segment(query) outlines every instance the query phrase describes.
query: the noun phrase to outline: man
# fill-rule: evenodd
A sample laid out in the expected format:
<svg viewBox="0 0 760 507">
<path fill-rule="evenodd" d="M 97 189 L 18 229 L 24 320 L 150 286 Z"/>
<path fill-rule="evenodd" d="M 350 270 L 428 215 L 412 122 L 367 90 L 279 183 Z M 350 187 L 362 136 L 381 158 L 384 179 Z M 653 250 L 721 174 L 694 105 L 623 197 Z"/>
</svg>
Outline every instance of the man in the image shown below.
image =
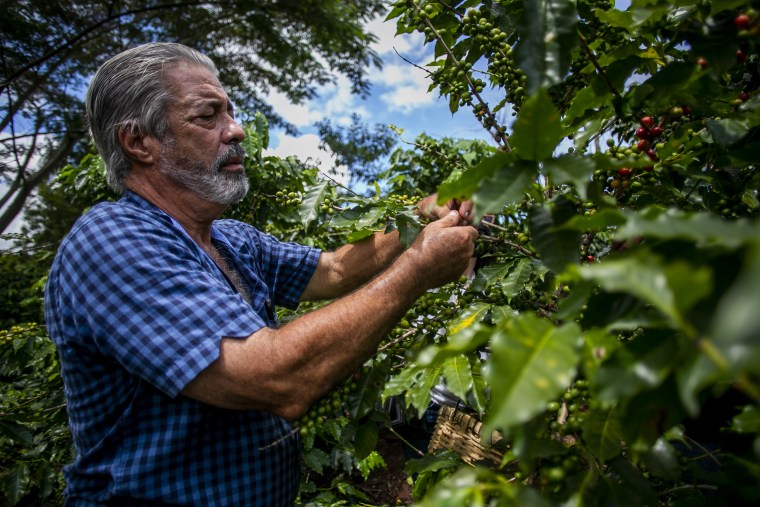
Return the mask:
<svg viewBox="0 0 760 507">
<path fill-rule="evenodd" d="M 429 198 L 423 204 L 429 213 L 443 217 L 427 226 L 406 251 L 395 234 L 378 234 L 366 241 L 330 253 L 279 241 L 243 223 L 217 219 L 228 205 L 241 199 L 248 190 L 244 172 L 243 129 L 234 121 L 232 105 L 217 79 L 214 64 L 206 57 L 179 44 L 151 44 L 128 50 L 105 63 L 93 78 L 85 100 L 91 133 L 107 167 L 109 184 L 124 195 L 120 202 L 97 205 L 79 220 L 61 246 L 49 276 L 46 294 L 46 323 L 60 355 L 76 458 L 65 470 L 68 505 L 292 505 L 298 488 L 299 440 L 290 423 L 371 356 L 379 342 L 422 292 L 455 279 L 464 271 L 473 252 L 476 229 L 461 224 L 472 207 L 464 206 L 458 211 L 436 206 Z M 272 305 L 295 307 L 301 300 L 332 299 L 336 301 L 278 328 Z"/>
</svg>

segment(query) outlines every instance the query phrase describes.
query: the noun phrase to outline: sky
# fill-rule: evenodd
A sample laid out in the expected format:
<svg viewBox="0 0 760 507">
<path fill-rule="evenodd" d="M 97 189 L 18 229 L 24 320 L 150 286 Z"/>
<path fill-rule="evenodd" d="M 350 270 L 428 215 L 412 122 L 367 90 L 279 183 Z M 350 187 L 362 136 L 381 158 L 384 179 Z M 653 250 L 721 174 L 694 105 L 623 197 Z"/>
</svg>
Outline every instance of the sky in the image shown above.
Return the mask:
<svg viewBox="0 0 760 507">
<path fill-rule="evenodd" d="M 340 76 L 334 84 L 321 87 L 317 98 L 301 105 L 292 104 L 281 94 L 270 94 L 269 101 L 278 113 L 299 129 L 300 136 L 291 136 L 281 131 L 272 130 L 269 149 L 266 153 L 283 157 L 293 155 L 305 160 L 319 161 L 321 169 L 328 170 L 335 164 L 329 153 L 319 149 L 319 142 L 314 123 L 327 117 L 333 124 L 348 125 L 352 114 L 358 114 L 366 125 L 378 124 L 393 125 L 404 130 L 401 140 L 411 143 L 420 132 L 435 138 L 447 137 L 491 140 L 490 136 L 466 107 L 454 116 L 449 112 L 448 99 L 439 97 L 435 91 L 427 93 L 431 82 L 424 71 L 404 60 L 423 66 L 433 60 L 433 48 L 425 46 L 423 36 L 419 33 L 396 36 L 396 20 L 385 21 L 383 16 L 368 22 L 367 30 L 377 36 L 378 41 L 371 47 L 383 61 L 382 69 L 370 68 L 367 74 L 372 87 L 369 97 L 364 98 L 350 93 L 350 81 Z"/>
</svg>

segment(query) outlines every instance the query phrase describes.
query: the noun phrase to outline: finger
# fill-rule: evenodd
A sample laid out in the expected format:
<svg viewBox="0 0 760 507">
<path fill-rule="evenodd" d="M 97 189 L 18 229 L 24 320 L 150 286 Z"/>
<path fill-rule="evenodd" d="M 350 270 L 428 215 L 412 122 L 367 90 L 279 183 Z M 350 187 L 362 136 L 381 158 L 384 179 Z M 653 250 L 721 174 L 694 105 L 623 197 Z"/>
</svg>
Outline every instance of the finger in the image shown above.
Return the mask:
<svg viewBox="0 0 760 507">
<path fill-rule="evenodd" d="M 458 208 L 459 214 L 464 223 L 467 224 L 471 223 L 471 218 L 473 214 L 474 210 L 474 203 L 471 201 L 464 201 L 460 203 Z"/>
</svg>

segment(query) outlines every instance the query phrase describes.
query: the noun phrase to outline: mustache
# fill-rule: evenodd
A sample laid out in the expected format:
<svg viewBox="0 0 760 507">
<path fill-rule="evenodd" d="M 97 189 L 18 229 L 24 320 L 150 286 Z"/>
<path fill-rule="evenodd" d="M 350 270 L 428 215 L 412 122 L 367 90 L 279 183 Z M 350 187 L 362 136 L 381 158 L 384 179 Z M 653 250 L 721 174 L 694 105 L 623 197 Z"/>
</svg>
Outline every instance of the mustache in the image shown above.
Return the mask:
<svg viewBox="0 0 760 507">
<path fill-rule="evenodd" d="M 232 144 L 224 153 L 217 158 L 214 164 L 215 168 L 218 170 L 223 166 L 227 164 L 232 160 L 238 158 L 242 164 L 246 160 L 247 154 L 244 148 L 239 144 Z"/>
</svg>

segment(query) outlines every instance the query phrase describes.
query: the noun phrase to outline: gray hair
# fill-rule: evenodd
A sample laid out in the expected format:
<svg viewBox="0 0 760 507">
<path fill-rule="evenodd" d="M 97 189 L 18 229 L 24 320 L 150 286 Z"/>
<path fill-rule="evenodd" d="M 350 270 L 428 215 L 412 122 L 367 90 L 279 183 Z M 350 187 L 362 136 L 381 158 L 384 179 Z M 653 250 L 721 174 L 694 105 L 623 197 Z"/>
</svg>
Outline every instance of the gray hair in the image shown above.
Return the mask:
<svg viewBox="0 0 760 507">
<path fill-rule="evenodd" d="M 165 111 L 173 97 L 163 78 L 164 70 L 186 64 L 205 67 L 217 76 L 217 68 L 208 57 L 189 47 L 175 43 L 149 43 L 125 51 L 111 58 L 100 67 L 94 76 L 86 93 L 86 115 L 92 137 L 105 163 L 107 180 L 110 187 L 120 194 L 125 191 L 124 183 L 131 165 L 130 161 L 119 141 L 120 132 L 126 130 L 144 135 L 151 135 L 162 141 L 168 127 Z"/>
</svg>

